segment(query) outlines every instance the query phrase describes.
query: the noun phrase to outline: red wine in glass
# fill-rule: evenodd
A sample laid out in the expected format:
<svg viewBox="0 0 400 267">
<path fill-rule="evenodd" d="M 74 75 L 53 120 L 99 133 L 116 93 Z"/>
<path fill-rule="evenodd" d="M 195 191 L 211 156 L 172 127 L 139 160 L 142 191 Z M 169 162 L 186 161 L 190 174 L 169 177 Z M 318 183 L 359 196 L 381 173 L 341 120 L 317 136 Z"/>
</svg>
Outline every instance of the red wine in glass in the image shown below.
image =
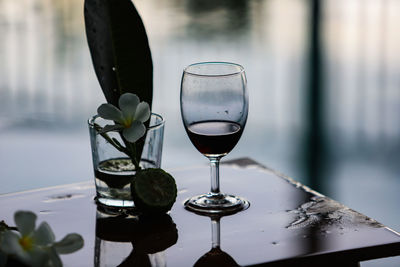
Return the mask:
<svg viewBox="0 0 400 267">
<path fill-rule="evenodd" d="M 206 156 L 217 157 L 223 156 L 227 154 L 232 150 L 239 140 L 242 133 L 242 128 L 238 123 L 229 121 L 217 121 L 202 121 L 193 123 L 186 128 L 186 130 L 191 141 L 196 148 L 200 152 Z"/>
</svg>

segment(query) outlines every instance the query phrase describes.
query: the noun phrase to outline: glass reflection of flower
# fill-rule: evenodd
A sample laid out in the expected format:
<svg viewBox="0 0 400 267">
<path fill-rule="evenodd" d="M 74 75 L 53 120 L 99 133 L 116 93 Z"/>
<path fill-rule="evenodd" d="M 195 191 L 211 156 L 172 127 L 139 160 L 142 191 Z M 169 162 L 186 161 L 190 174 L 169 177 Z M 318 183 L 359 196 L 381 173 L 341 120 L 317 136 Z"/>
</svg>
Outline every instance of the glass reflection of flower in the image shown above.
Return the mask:
<svg viewBox="0 0 400 267">
<path fill-rule="evenodd" d="M 121 267 L 136 266 L 155 266 L 166 266 L 165 257 L 163 251 L 172 246 L 178 241 L 178 232 L 176 225 L 168 214 L 163 214 L 156 217 L 138 216 L 121 216 L 111 217 L 97 210 L 96 229 L 95 256 L 95 267 L 106 266 L 117 266 Z"/>
</svg>

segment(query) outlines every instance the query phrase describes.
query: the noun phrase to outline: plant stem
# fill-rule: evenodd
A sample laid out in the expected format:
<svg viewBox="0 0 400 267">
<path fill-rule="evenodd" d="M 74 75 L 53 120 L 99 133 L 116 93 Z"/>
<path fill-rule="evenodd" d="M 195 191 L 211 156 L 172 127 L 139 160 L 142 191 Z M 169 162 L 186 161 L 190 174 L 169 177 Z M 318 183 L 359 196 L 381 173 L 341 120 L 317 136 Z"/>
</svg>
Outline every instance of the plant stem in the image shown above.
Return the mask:
<svg viewBox="0 0 400 267">
<path fill-rule="evenodd" d="M 118 150 L 124 153 L 127 153 L 126 148 L 125 148 L 114 138 L 110 138 L 107 133 L 101 132 L 101 127 L 95 124 L 96 129 L 98 133 L 112 145 Z"/>
<path fill-rule="evenodd" d="M 0 222 L 0 233 L 5 230 L 13 230 L 17 231 L 18 230 L 17 227 L 8 226 L 3 220 Z"/>
<path fill-rule="evenodd" d="M 130 156 L 131 159 L 133 164 L 134 164 L 135 168 L 136 171 L 140 171 L 141 169 L 139 162 L 136 156 L 136 144 L 128 141 L 126 143 L 129 148 L 128 150 L 131 152 L 129 156 Z"/>
<path fill-rule="evenodd" d="M 115 138 L 111 138 L 107 133 L 101 132 L 102 128 L 102 127 L 96 124 L 95 125 L 96 131 L 113 146 L 118 150 L 123 153 L 127 155 L 131 160 L 135 167 L 136 172 L 141 170 L 141 168 L 139 163 L 140 161 L 140 155 L 139 157 L 139 161 L 136 152 L 137 154 L 136 144 L 128 141 L 121 135 L 123 134 L 120 135 L 126 146 L 126 147 L 122 146 L 122 144 Z"/>
</svg>

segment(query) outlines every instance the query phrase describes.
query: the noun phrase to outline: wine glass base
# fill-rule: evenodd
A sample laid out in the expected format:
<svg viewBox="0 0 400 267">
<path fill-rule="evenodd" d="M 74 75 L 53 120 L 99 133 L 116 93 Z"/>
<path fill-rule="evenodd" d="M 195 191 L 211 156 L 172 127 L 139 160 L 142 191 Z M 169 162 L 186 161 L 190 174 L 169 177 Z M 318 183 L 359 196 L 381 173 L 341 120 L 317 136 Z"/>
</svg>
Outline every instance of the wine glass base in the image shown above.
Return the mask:
<svg viewBox="0 0 400 267">
<path fill-rule="evenodd" d="M 235 213 L 240 211 L 245 210 L 250 206 L 250 203 L 245 199 L 241 197 L 231 195 L 223 194 L 214 195 L 210 194 L 202 194 L 204 195 L 195 196 L 185 201 L 184 205 L 187 210 L 205 215 L 226 215 Z"/>
</svg>

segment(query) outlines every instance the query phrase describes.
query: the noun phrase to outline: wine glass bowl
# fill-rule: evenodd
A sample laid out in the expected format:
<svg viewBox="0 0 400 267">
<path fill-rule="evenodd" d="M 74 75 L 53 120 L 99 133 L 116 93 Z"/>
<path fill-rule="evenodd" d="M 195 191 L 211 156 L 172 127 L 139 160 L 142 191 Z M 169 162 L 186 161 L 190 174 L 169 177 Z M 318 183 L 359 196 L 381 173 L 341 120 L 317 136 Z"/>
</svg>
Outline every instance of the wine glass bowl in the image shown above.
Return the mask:
<svg viewBox="0 0 400 267">
<path fill-rule="evenodd" d="M 185 202 L 185 207 L 190 210 L 202 213 L 225 214 L 248 208 L 249 204 L 247 200 L 236 196 L 221 193 L 219 189 L 219 160 L 226 155 L 235 147 L 241 136 L 247 120 L 248 108 L 248 102 L 247 83 L 244 68 L 238 64 L 225 62 L 204 62 L 190 65 L 184 69 L 182 78 L 180 99 L 181 103 L 181 113 L 184 126 L 189 138 L 196 149 L 210 160 L 211 166 L 211 189 L 209 193 L 194 197 Z"/>
</svg>

